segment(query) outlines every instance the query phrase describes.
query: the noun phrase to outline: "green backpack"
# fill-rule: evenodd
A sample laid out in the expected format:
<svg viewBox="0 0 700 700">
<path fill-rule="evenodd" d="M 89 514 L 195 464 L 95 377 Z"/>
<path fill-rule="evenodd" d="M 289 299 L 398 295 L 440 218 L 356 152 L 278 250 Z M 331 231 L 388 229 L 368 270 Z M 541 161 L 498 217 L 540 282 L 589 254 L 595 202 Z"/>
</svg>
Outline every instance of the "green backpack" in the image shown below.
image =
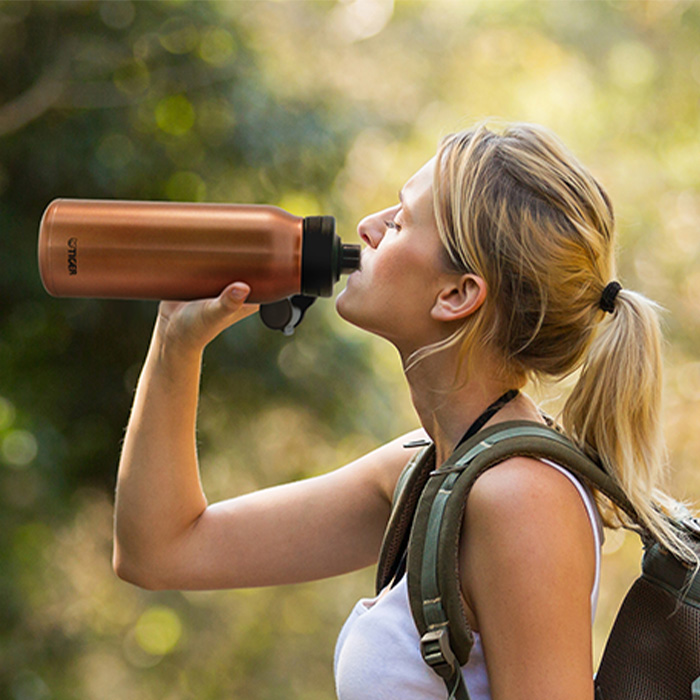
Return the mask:
<svg viewBox="0 0 700 700">
<path fill-rule="evenodd" d="M 639 522 L 634 510 L 617 483 L 558 430 L 530 421 L 508 421 L 482 430 L 458 447 L 448 460 L 436 470 L 434 445 L 429 443 L 410 460 L 398 480 L 391 515 L 381 550 L 376 582 L 377 592 L 399 579 L 406 568 L 411 611 L 421 639 L 421 653 L 426 663 L 444 680 L 450 699 L 470 700 L 460 667 L 468 661 L 473 639 L 462 606 L 458 576 L 458 548 L 465 504 L 472 485 L 484 471 L 514 455 L 550 459 L 608 497 L 632 519 L 644 545 L 642 572 L 626 595 L 609 636 L 595 680 L 596 700 L 700 700 L 700 575 L 661 547 Z M 700 520 L 688 519 L 674 524 L 700 557 Z"/>
</svg>

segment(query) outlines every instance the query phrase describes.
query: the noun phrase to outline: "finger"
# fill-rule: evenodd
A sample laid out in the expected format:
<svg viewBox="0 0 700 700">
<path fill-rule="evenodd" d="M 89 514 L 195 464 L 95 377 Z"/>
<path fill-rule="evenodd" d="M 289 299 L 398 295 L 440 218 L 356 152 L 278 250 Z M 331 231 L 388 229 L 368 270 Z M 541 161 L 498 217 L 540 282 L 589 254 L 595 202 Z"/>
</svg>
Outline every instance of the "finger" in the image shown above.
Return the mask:
<svg viewBox="0 0 700 700">
<path fill-rule="evenodd" d="M 251 290 L 247 284 L 240 282 L 236 282 L 225 288 L 217 300 L 223 309 L 229 313 L 239 311 L 244 304 L 245 300 L 249 295 Z"/>
<path fill-rule="evenodd" d="M 226 287 L 218 297 L 209 302 L 207 312 L 211 321 L 221 323 L 229 324 L 252 314 L 258 310 L 259 304 L 245 304 L 244 302 L 250 293 L 251 289 L 247 283 L 237 282 Z"/>
<path fill-rule="evenodd" d="M 247 298 L 251 291 L 250 286 L 242 282 L 235 282 L 227 287 L 223 292 L 222 295 L 226 298 L 233 300 L 234 302 L 241 303 Z"/>
</svg>

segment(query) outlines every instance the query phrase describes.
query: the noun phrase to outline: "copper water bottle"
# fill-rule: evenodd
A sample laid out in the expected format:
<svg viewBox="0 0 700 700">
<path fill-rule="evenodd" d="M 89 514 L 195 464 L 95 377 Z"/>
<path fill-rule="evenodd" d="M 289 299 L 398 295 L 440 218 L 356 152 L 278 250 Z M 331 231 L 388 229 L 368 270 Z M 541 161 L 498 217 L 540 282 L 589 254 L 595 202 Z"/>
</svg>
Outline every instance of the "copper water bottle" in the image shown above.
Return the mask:
<svg viewBox="0 0 700 700">
<path fill-rule="evenodd" d="M 294 295 L 329 296 L 342 273 L 349 273 L 359 266 L 360 245 L 344 245 L 335 233 L 335 219 L 329 216 L 297 217 L 275 206 L 254 205 L 151 202 L 101 200 L 57 199 L 50 203 L 41 219 L 39 239 L 39 265 L 42 282 L 49 293 L 55 296 L 129 299 L 186 300 L 216 296 L 231 282 L 244 281 L 251 287 L 249 303 L 269 303 Z"/>
</svg>

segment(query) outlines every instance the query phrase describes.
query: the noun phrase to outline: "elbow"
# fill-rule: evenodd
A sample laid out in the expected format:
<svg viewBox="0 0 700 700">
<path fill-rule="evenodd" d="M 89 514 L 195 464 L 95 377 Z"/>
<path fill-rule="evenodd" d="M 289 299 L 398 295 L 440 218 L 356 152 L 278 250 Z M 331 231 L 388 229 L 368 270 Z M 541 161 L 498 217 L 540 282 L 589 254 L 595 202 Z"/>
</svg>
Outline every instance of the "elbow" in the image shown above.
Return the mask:
<svg viewBox="0 0 700 700">
<path fill-rule="evenodd" d="M 154 574 L 154 573 L 136 562 L 133 557 L 129 557 L 115 542 L 112 559 L 112 567 L 117 577 L 126 582 L 146 590 L 156 591 L 165 589 L 166 587 Z"/>
</svg>

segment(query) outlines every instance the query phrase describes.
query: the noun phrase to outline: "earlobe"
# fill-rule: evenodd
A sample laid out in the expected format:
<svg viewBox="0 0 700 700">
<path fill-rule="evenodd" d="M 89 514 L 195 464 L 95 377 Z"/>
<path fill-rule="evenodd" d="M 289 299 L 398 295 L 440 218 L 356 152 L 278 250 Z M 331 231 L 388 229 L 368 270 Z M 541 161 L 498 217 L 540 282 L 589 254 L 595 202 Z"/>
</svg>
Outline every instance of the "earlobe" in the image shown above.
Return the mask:
<svg viewBox="0 0 700 700">
<path fill-rule="evenodd" d="M 464 274 L 453 284 L 441 289 L 431 310 L 431 316 L 434 320 L 448 322 L 461 320 L 475 313 L 485 301 L 487 293 L 487 287 L 483 278 L 473 274 Z"/>
</svg>

